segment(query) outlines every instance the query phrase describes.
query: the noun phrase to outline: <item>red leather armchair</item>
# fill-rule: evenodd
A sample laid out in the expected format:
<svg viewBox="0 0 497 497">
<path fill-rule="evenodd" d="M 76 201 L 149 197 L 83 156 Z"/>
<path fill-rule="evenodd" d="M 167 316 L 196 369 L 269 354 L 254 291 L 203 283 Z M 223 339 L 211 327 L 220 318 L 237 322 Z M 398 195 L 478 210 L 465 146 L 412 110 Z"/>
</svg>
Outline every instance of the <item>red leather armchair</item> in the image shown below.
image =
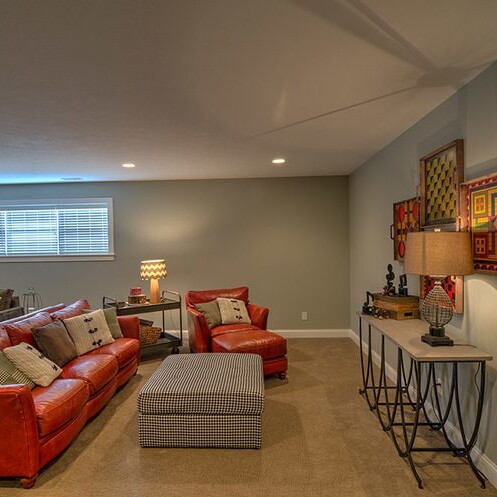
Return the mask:
<svg viewBox="0 0 497 497">
<path fill-rule="evenodd" d="M 285 338 L 273 332 L 267 330 L 268 308 L 249 303 L 249 291 L 248 286 L 228 289 L 220 289 L 186 292 L 185 301 L 188 318 L 188 338 L 191 352 L 220 352 L 243 353 L 255 353 L 261 355 L 265 375 L 278 374 L 281 378 L 285 378 L 287 369 L 287 350 Z M 210 329 L 204 316 L 195 308 L 195 304 L 210 302 L 218 297 L 234 298 L 245 302 L 252 324 L 235 324 L 221 325 Z"/>
</svg>

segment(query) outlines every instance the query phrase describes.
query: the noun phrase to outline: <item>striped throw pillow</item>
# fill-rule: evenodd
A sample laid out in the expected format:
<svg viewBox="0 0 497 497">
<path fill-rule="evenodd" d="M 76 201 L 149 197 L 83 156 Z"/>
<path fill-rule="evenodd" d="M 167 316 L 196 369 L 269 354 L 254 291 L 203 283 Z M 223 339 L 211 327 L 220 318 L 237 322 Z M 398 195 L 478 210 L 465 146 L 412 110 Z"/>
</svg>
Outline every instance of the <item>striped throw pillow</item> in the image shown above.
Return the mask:
<svg viewBox="0 0 497 497">
<path fill-rule="evenodd" d="M 35 383 L 30 380 L 26 375 L 16 368 L 14 364 L 10 361 L 8 359 L 3 352 L 0 352 L 0 385 L 24 384 L 29 386 L 31 389 L 35 387 Z"/>
</svg>

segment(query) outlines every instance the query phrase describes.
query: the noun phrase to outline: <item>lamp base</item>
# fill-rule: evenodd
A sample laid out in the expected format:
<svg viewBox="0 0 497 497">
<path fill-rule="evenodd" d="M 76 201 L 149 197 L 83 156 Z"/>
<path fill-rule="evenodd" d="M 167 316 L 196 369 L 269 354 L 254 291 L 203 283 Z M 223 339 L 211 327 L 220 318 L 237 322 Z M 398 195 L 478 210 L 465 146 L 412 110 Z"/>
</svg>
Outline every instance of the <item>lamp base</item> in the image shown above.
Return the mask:
<svg viewBox="0 0 497 497">
<path fill-rule="evenodd" d="M 422 341 L 429 344 L 429 345 L 433 347 L 440 346 L 453 346 L 454 344 L 453 340 L 449 337 L 444 335 L 445 336 L 435 336 L 431 334 L 426 334 L 421 337 Z"/>
</svg>

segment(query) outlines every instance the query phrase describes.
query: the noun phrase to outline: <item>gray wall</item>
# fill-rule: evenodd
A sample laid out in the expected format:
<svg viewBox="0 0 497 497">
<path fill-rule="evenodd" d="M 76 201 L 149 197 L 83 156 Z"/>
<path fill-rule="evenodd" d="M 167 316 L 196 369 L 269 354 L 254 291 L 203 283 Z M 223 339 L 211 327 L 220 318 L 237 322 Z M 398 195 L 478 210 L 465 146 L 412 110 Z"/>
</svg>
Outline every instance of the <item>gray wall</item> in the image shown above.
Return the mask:
<svg viewBox="0 0 497 497">
<path fill-rule="evenodd" d="M 497 171 L 497 64 L 493 66 L 424 118 L 360 168 L 349 178 L 350 222 L 350 243 L 351 325 L 356 332 L 358 327 L 356 312 L 361 307 L 366 290 L 380 290 L 385 283 L 386 264 L 393 261 L 393 246 L 389 236 L 389 226 L 392 222 L 392 203 L 415 196 L 419 178 L 419 157 L 456 138 L 465 138 L 465 170 L 467 179 Z M 497 276 L 473 275 L 465 278 L 465 313 L 461 316 L 456 316 L 448 328 L 448 334 L 465 342 L 470 342 L 497 357 Z M 493 360 L 488 371 L 488 387 L 485 405 L 485 416 L 478 444 L 493 461 L 497 463 L 497 388 L 495 384 L 497 360 Z M 409 286 L 415 295 L 418 291 L 417 278 L 410 277 Z M 403 273 L 402 264 L 394 264 L 394 273 Z M 468 373 L 465 380 L 470 391 L 472 378 Z M 390 356 L 389 363 L 395 364 Z"/>
<path fill-rule="evenodd" d="M 0 263 L 0 287 L 12 287 L 20 294 L 32 285 L 42 295 L 44 304 L 73 301 L 83 296 L 88 297 L 94 306 L 99 305 L 103 294 L 125 299 L 130 287 L 140 285 L 148 292 L 148 283 L 139 280 L 139 264 L 141 259 L 166 258 L 169 274 L 160 287 L 179 291 L 249 285 L 252 302 L 267 305 L 271 309 L 269 325 L 277 329 L 348 329 L 349 288 L 348 281 L 348 181 L 346 177 L 303 178 L 140 182 L 0 186 L 0 199 L 62 198 L 67 197 L 112 197 L 114 201 L 115 241 L 116 261 L 95 262 Z M 309 321 L 300 320 L 301 310 L 309 313 Z"/>
</svg>

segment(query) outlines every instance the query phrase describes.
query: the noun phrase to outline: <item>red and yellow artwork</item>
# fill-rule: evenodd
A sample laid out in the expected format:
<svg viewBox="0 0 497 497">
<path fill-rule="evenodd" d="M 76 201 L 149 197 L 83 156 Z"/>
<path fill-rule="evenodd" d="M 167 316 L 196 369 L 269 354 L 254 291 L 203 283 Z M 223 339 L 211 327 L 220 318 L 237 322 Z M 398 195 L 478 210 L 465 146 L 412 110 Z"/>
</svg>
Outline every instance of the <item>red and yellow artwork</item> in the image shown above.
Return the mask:
<svg viewBox="0 0 497 497">
<path fill-rule="evenodd" d="M 466 183 L 467 223 L 468 227 L 471 233 L 473 257 L 475 270 L 479 272 L 497 272 L 497 175 L 493 175 L 486 177 L 471 181 Z"/>
<path fill-rule="evenodd" d="M 392 237 L 394 241 L 394 260 L 403 260 L 405 253 L 405 246 L 407 235 L 407 233 L 412 232 L 419 231 L 419 201 L 416 197 L 393 204 L 393 233 Z"/>
</svg>

